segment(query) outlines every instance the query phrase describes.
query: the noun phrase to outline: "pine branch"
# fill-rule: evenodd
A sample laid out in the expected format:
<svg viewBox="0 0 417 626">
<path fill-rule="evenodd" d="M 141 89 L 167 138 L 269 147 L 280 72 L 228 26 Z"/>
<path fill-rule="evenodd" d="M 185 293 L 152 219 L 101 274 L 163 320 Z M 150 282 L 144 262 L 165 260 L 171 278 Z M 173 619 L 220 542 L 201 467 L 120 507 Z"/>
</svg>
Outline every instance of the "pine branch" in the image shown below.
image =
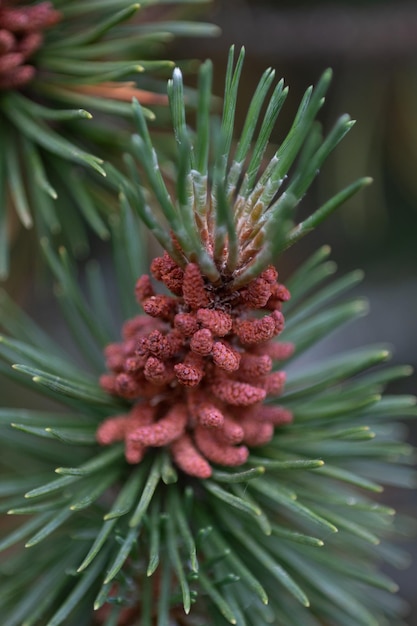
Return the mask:
<svg viewBox="0 0 417 626">
<path fill-rule="evenodd" d="M 305 96 L 286 140 L 267 164 L 262 162 L 268 138 L 286 93 L 280 82 L 273 92 L 256 135 L 257 117 L 274 78 L 268 69 L 255 93 L 241 137 L 232 156 L 234 111 L 244 53 L 235 65 L 231 51 L 226 80 L 225 108 L 218 126 L 209 117 L 211 66 L 206 62 L 200 72 L 196 132 L 186 125 L 181 74 L 176 70 L 168 89 L 178 152 L 178 175 L 175 191 L 170 193 L 140 105 L 133 106 L 137 132 L 131 148 L 147 187 L 137 180 L 129 157 L 129 178 L 107 165 L 106 170 L 122 188 L 122 211 L 112 222 L 116 284 L 124 321 L 121 343 L 109 309 L 110 294 L 98 264 L 90 266 L 88 296 L 79 287 L 72 262 L 64 248 L 57 253 L 45 239 L 42 243 L 66 317 L 85 357 L 85 368 L 76 363 L 4 295 L 1 319 L 7 334 L 0 343 L 1 370 L 58 404 L 59 410 L 1 409 L 3 479 L 0 485 L 0 509 L 24 520 L 1 540 L 0 549 L 15 549 L 0 568 L 0 611 L 7 626 L 103 624 L 190 624 L 197 623 L 296 626 L 401 624 L 402 604 L 391 595 L 397 585 L 377 570 L 384 560 L 401 566 L 405 556 L 389 543 L 396 530 L 394 511 L 375 500 L 385 484 L 415 485 L 411 447 L 402 442 L 403 432 L 389 426 L 393 417 L 416 417 L 415 400 L 407 396 L 382 396 L 387 383 L 410 374 L 410 368 L 382 366 L 390 355 L 384 346 L 372 346 L 314 361 L 313 367 L 295 367 L 300 353 L 366 312 L 363 300 L 346 299 L 346 294 L 362 278 L 359 271 L 329 282 L 335 268 L 324 246 L 296 271 L 285 289 L 271 264 L 272 256 L 294 240 L 295 208 L 313 179 L 314 170 L 351 125 L 344 117 L 327 139 L 311 142 L 311 130 L 329 80 L 329 72 Z M 145 266 L 140 216 L 170 253 L 153 260 L 151 272 L 172 294 L 157 294 L 147 274 L 138 279 L 134 303 L 134 279 Z M 161 205 L 157 218 L 150 212 L 150 190 Z M 315 225 L 328 210 L 318 210 L 307 224 Z M 96 7 L 94 0 L 73 7 Z M 341 195 L 328 202 L 335 208 Z"/>
<path fill-rule="evenodd" d="M 148 119 L 155 119 L 153 108 L 167 106 L 166 94 L 160 93 L 166 82 L 156 80 L 153 91 L 142 85 L 141 74 L 154 73 L 161 76 L 175 65 L 171 60 L 157 60 L 159 48 L 175 36 L 212 36 L 219 30 L 213 25 L 175 19 L 171 22 L 162 21 L 165 12 L 161 1 L 161 13 L 148 20 L 146 6 L 129 1 L 93 2 L 69 2 L 57 0 L 53 3 L 27 2 L 16 7 L 6 0 L 0 10 L 0 28 L 6 41 L 0 52 L 0 98 L 2 153 L 0 164 L 1 245 L 0 264 L 0 279 L 7 277 L 9 264 L 7 233 L 11 207 L 25 228 L 36 227 L 41 235 L 59 234 L 76 255 L 88 251 L 86 224 L 103 240 L 110 238 L 108 218 L 117 211 L 112 205 L 110 184 L 104 180 L 103 157 L 117 159 L 126 138 L 126 124 L 120 118 L 132 118 L 131 99 L 137 97 Z M 187 2 L 180 2 L 175 16 L 181 15 Z M 103 204 L 102 195 L 108 196 Z"/>
</svg>

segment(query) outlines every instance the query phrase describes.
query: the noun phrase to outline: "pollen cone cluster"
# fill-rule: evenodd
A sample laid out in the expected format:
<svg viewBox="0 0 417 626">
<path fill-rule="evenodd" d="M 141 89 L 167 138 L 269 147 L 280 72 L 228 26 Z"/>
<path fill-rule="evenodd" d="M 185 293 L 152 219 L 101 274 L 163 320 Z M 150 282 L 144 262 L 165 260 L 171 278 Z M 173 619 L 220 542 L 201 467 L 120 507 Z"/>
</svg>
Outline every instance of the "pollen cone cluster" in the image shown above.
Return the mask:
<svg viewBox="0 0 417 626">
<path fill-rule="evenodd" d="M 103 422 L 97 433 L 98 442 L 105 445 L 124 440 L 126 458 L 129 463 L 139 463 L 148 447 L 169 447 L 174 461 L 186 474 L 208 479 L 212 472 L 211 463 L 227 466 L 236 466 L 245 463 L 249 454 L 248 447 L 262 445 L 272 438 L 275 426 L 291 422 L 291 414 L 282 407 L 262 404 L 267 397 L 280 395 L 285 382 L 285 372 L 273 370 L 273 361 L 289 357 L 293 345 L 274 341 L 285 326 L 280 304 L 289 298 L 289 291 L 277 281 L 277 272 L 271 265 L 239 291 L 229 291 L 225 280 L 217 287 L 205 280 L 196 264 L 188 263 L 183 271 L 166 253 L 152 262 L 151 273 L 155 279 L 163 282 L 173 295 L 157 295 L 147 274 L 138 279 L 136 286 L 136 296 L 145 313 L 125 322 L 123 329 L 123 342 L 106 347 L 107 368 L 112 372 L 101 377 L 101 386 L 109 393 L 135 402 L 129 413 L 113 417 Z"/>
<path fill-rule="evenodd" d="M 21 5 L 11 6 L 11 2 L 0 1 L 0 90 L 22 87 L 32 79 L 35 73 L 35 68 L 27 62 L 34 52 L 42 45 L 43 37 L 42 31 L 58 22 L 61 18 L 60 13 L 54 9 L 50 2 L 42 2 L 29 6 Z"/>
</svg>

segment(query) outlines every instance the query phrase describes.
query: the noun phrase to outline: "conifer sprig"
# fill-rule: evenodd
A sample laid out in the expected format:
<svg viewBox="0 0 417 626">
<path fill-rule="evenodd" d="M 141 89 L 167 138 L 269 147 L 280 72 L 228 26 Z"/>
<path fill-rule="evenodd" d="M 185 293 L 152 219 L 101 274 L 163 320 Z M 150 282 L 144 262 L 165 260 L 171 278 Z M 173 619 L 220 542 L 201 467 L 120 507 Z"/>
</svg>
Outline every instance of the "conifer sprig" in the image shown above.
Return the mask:
<svg viewBox="0 0 417 626">
<path fill-rule="evenodd" d="M 161 58 L 161 48 L 177 34 L 184 36 L 210 36 L 218 31 L 213 25 L 177 19 L 188 3 L 180 1 L 171 21 L 162 19 L 173 14 L 164 1 L 139 3 L 117 0 L 109 2 L 69 2 L 65 0 L 49 2 L 2 3 L 0 10 L 0 28 L 6 38 L 6 49 L 0 52 L 0 136 L 3 143 L 0 164 L 0 280 L 8 274 L 8 234 L 11 206 L 23 226 L 30 229 L 34 224 L 42 236 L 60 233 L 67 245 L 77 254 L 88 249 L 85 222 L 101 239 L 109 238 L 108 215 L 113 210 L 109 199 L 103 199 L 106 189 L 102 159 L 116 158 L 120 151 L 126 129 L 125 119 L 132 118 L 131 99 L 137 97 L 148 119 L 154 119 L 153 107 L 166 107 L 167 97 L 161 91 L 166 83 L 159 78 L 175 63 Z M 147 18 L 146 6 L 161 5 L 161 15 Z M 156 76 L 150 87 L 146 85 L 142 73 Z M 8 67 L 12 59 L 16 66 Z"/>
<path fill-rule="evenodd" d="M 183 468 L 167 446 L 149 448 L 138 462 L 126 463 L 125 442 L 110 442 L 105 449 L 95 441 L 102 424 L 134 409 L 138 399 L 105 393 L 97 382 L 104 369 L 103 348 L 120 337 L 109 306 L 107 281 L 96 263 L 88 267 L 88 299 L 79 285 L 77 270 L 63 248 L 57 254 L 47 240 L 42 240 L 45 254 L 56 281 L 61 306 L 87 365 L 77 364 L 2 293 L 2 323 L 6 331 L 0 342 L 0 372 L 55 401 L 57 409 L 39 410 L 5 408 L 0 411 L 3 480 L 0 485 L 0 510 L 23 520 L 1 540 L 0 549 L 15 550 L 0 568 L 0 611 L 7 626 L 119 624 L 215 624 L 309 626 L 402 626 L 403 605 L 393 594 L 397 585 L 377 570 L 383 560 L 402 567 L 407 557 L 389 542 L 395 530 L 394 511 L 377 500 L 384 483 L 413 487 L 412 450 L 392 423 L 392 417 L 413 418 L 417 413 L 414 397 L 382 395 L 388 382 L 410 374 L 410 368 L 383 366 L 390 354 L 384 346 L 372 346 L 346 352 L 302 366 L 297 359 L 320 340 L 366 313 L 365 301 L 345 296 L 361 279 L 360 271 L 329 282 L 335 270 L 325 246 L 305 262 L 286 283 L 292 295 L 278 288 L 287 325 L 280 338 L 295 345 L 294 353 L 282 351 L 282 344 L 268 339 L 279 351 L 288 378 L 279 399 L 271 395 L 262 407 L 266 412 L 283 411 L 293 416 L 278 428 L 238 466 L 212 461 L 208 478 L 197 478 Z M 112 221 L 117 299 L 124 319 L 139 313 L 134 296 L 135 277 L 146 267 L 139 215 L 168 248 L 178 265 L 169 281 L 185 310 L 195 295 L 190 289 L 184 296 L 182 271 L 191 265 L 199 299 L 213 293 L 222 302 L 230 302 L 229 284 L 246 288 L 238 293 L 234 323 L 251 322 L 250 301 L 260 319 L 280 319 L 278 308 L 261 318 L 264 309 L 253 304 L 261 290 L 249 291 L 251 282 L 272 274 L 269 230 L 260 237 L 265 249 L 249 238 L 251 254 L 241 257 L 243 241 L 234 214 L 242 214 L 256 230 L 255 189 L 262 200 L 257 217 L 269 224 L 269 212 L 284 231 L 276 248 L 284 248 L 298 233 L 281 214 L 278 186 L 285 183 L 298 201 L 312 180 L 311 161 L 316 167 L 335 140 L 348 128 L 344 119 L 323 143 L 308 138 L 310 125 L 323 96 L 325 77 L 318 92 L 305 96 L 292 130 L 275 157 L 260 172 L 260 155 L 266 147 L 272 121 L 261 121 L 262 139 L 255 139 L 256 118 L 271 72 L 264 74 L 236 149 L 239 161 L 228 158 L 232 143 L 233 111 L 224 109 L 212 160 L 206 121 L 211 69 L 202 68 L 198 109 L 199 125 L 194 135 L 185 124 L 180 74 L 176 71 L 169 90 L 179 149 L 177 198 L 168 197 L 140 108 L 134 108 L 139 132 L 135 151 L 174 237 L 156 220 L 147 204 L 147 188 L 118 176 L 123 186 L 121 211 Z M 229 61 L 225 102 L 234 107 L 242 55 L 235 69 Z M 304 143 L 304 156 L 286 183 L 280 182 Z M 141 298 L 148 309 L 168 296 Z M 209 354 L 204 355 L 208 376 L 216 373 Z M 183 401 L 178 383 L 172 383 L 172 398 Z M 242 347 L 229 332 L 225 338 L 242 354 Z M 256 282 L 271 298 L 271 281 Z M 266 109 L 276 111 L 280 104 L 278 96 Z M 244 161 L 229 190 L 230 175 Z M 227 370 L 226 381 L 236 382 L 235 373 Z M 399 519 L 399 531 L 406 532 L 408 523 Z M 241 205 L 235 203 L 239 194 L 247 200 Z M 161 397 L 150 396 L 156 407 Z M 186 436 L 194 436 L 190 422 Z M 217 299 L 208 308 L 215 312 Z"/>
<path fill-rule="evenodd" d="M 263 75 L 250 105 L 238 144 L 233 149 L 234 120 L 244 53 L 243 47 L 234 67 L 234 47 L 230 51 L 227 70 L 223 111 L 217 133 L 213 132 L 213 119 L 210 113 L 212 66 L 207 60 L 200 69 L 196 132 L 187 127 L 181 71 L 175 68 L 168 90 L 172 119 L 178 154 L 175 197 L 168 192 L 141 108 L 134 103 L 134 117 L 138 133 L 132 140 L 132 153 L 144 171 L 144 186 L 152 190 L 165 222 L 155 216 L 137 181 L 136 173 L 129 186 L 125 186 L 123 200 L 130 202 L 161 244 L 181 267 L 191 261 L 198 264 L 203 275 L 215 284 L 219 282 L 221 273 L 231 277 L 230 290 L 240 288 L 259 275 L 277 254 L 313 229 L 348 198 L 370 182 L 369 178 L 360 179 L 337 194 L 301 223 L 296 224 L 295 209 L 312 183 L 324 161 L 354 124 L 347 115 L 341 116 L 326 138 L 321 137 L 315 119 L 322 105 L 331 77 L 331 70 L 326 71 L 315 88 L 308 88 L 287 136 L 269 161 L 264 159 L 270 135 L 288 93 L 281 80 L 267 100 L 276 73 L 269 68 Z M 263 118 L 259 119 L 264 103 L 266 110 Z M 292 169 L 298 155 L 299 163 Z"/>
<path fill-rule="evenodd" d="M 124 461 L 122 445 L 103 450 L 95 444 L 95 431 L 104 416 L 124 409 L 101 391 L 91 375 L 62 360 L 62 350 L 49 341 L 46 355 L 42 331 L 25 319 L 3 293 L 4 320 L 10 331 L 26 328 L 26 340 L 2 339 L 0 351 L 4 360 L 23 364 L 10 371 L 4 364 L 2 370 L 66 406 L 65 412 L 1 409 L 3 450 L 2 511 L 23 518 L 21 524 L 1 541 L 1 549 L 22 543 L 27 547 L 2 565 L 2 613 L 9 624 L 36 624 L 40 618 L 49 625 L 91 623 L 93 601 L 103 624 L 111 624 L 110 615 L 141 614 L 149 605 L 159 618 L 184 613 L 200 614 L 209 608 L 214 623 L 267 623 L 288 624 L 311 623 L 402 624 L 395 616 L 400 604 L 385 593 L 395 591 L 395 584 L 374 570 L 375 558 L 401 564 L 405 556 L 385 542 L 393 530 L 394 511 L 373 499 L 385 481 L 405 486 L 414 484 L 410 447 L 395 439 L 383 427 L 387 419 L 417 415 L 413 397 L 380 395 L 388 381 L 410 374 L 409 368 L 377 368 L 390 354 L 379 346 L 344 353 L 300 370 L 294 365 L 304 346 L 297 351 L 280 403 L 294 412 L 294 421 L 278 431 L 272 442 L 253 452 L 243 468 L 215 470 L 210 481 L 184 481 L 166 454 L 148 455 L 141 464 L 131 469 Z M 310 327 L 308 346 L 362 313 L 358 300 L 340 304 L 328 299 L 329 285 L 322 286 L 326 272 L 306 301 L 315 275 L 328 262 L 325 248 L 304 264 L 290 283 L 298 303 L 294 312 L 295 323 L 285 338 L 292 341 L 300 327 Z M 64 299 L 73 304 L 74 332 L 97 345 L 98 337 L 93 338 L 88 325 L 106 310 L 107 298 L 86 304 L 81 293 L 67 289 L 73 282 L 61 260 L 52 256 Z M 339 297 L 352 286 L 352 280 L 339 279 Z M 153 602 L 153 588 L 164 581 L 157 608 Z M 308 320 L 301 318 L 304 302 L 310 302 Z M 100 613 L 99 606 L 114 606 L 111 612 Z M 111 486 L 112 499 L 105 496 Z"/>
</svg>

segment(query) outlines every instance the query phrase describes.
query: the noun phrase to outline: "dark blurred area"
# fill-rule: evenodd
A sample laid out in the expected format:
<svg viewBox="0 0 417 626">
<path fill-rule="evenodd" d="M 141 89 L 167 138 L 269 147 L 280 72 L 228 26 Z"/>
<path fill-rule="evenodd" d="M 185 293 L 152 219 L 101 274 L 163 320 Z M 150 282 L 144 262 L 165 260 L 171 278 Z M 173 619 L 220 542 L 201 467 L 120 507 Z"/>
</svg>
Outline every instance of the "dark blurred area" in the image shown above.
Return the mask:
<svg viewBox="0 0 417 626">
<path fill-rule="evenodd" d="M 268 67 L 276 68 L 277 79 L 284 77 L 290 93 L 272 138 L 278 145 L 288 129 L 305 89 L 316 82 L 325 67 L 333 68 L 334 78 L 320 116 L 325 131 L 329 130 L 338 116 L 347 112 L 358 122 L 331 156 L 300 208 L 300 216 L 317 207 L 339 190 L 361 176 L 373 176 L 374 184 L 355 196 L 313 234 L 309 236 L 282 257 L 277 268 L 284 277 L 309 254 L 324 243 L 330 244 L 341 273 L 361 267 L 367 275 L 357 292 L 369 298 L 371 310 L 369 315 L 323 342 L 309 358 L 362 344 L 384 343 L 393 348 L 393 362 L 410 364 L 417 368 L 417 20 L 417 2 L 359 0 L 322 2 L 311 0 L 217 0 L 208 9 L 206 15 L 223 30 L 220 39 L 177 41 L 172 58 L 210 58 L 214 61 L 217 93 L 222 94 L 227 53 L 230 45 L 245 46 L 246 56 L 238 102 L 243 117 L 262 72 Z M 417 626 L 417 543 L 411 539 L 405 546 L 413 555 L 413 565 L 406 570 L 388 572 L 400 583 L 402 596 L 411 604 L 407 624 Z M 417 518 L 417 492 L 390 488 L 383 496 L 398 510 Z M 416 394 L 416 374 L 392 387 L 389 391 Z M 417 444 L 417 425 L 407 423 L 410 441 Z"/>
</svg>

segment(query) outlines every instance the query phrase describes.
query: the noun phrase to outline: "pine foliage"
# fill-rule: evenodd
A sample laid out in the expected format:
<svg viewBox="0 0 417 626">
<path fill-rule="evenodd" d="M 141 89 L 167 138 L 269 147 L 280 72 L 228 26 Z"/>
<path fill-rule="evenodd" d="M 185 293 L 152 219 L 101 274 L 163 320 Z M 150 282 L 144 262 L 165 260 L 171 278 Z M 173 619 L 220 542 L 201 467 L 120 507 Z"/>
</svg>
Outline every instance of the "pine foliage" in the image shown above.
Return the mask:
<svg viewBox="0 0 417 626">
<path fill-rule="evenodd" d="M 97 384 L 104 367 L 102 349 L 120 333 L 109 308 L 108 280 L 97 263 L 87 265 L 88 296 L 81 290 L 76 267 L 65 249 L 56 252 L 45 238 L 42 247 L 56 280 L 58 298 L 86 366 L 76 363 L 2 293 L 1 372 L 54 401 L 52 410 L 1 409 L 0 420 L 4 451 L 2 455 L 1 511 L 20 520 L 0 542 L 1 550 L 12 550 L 1 566 L 1 614 L 6 625 L 86 626 L 95 623 L 111 626 L 125 621 L 142 626 L 180 624 L 311 626 L 400 626 L 403 607 L 394 582 L 378 570 L 383 560 L 402 567 L 407 557 L 389 542 L 396 530 L 394 511 L 379 502 L 383 484 L 413 486 L 412 451 L 392 418 L 416 417 L 414 397 L 382 395 L 387 383 L 410 374 L 409 367 L 382 366 L 390 356 L 385 346 L 370 346 L 300 365 L 300 357 L 325 337 L 368 312 L 366 301 L 348 294 L 362 279 L 359 271 L 329 281 L 334 269 L 327 246 L 318 250 L 286 282 L 292 297 L 283 307 L 287 323 L 281 339 L 295 344 L 296 352 L 283 363 L 288 381 L 278 403 L 293 412 L 293 422 L 277 430 L 270 443 L 252 450 L 247 463 L 237 468 L 216 468 L 209 480 L 194 479 L 178 472 L 166 450 L 151 450 L 137 467 L 126 464 L 121 443 L 104 448 L 96 444 L 96 428 L 106 418 L 127 410 L 128 402 L 106 394 Z M 234 157 L 230 157 L 242 53 L 234 67 L 232 50 L 229 60 L 222 120 L 217 124 L 209 118 L 211 63 L 201 66 L 196 133 L 185 124 L 181 74 L 175 69 L 169 92 L 178 156 L 175 194 L 168 194 L 140 106 L 133 105 L 138 134 L 132 138 L 132 156 L 127 157 L 130 179 L 108 165 L 107 172 L 121 184 L 121 209 L 111 224 L 120 317 L 135 315 L 134 281 L 146 267 L 141 219 L 179 264 L 192 261 L 215 283 L 221 260 L 215 253 L 229 243 L 225 266 L 234 272 L 235 286 L 253 278 L 280 252 L 304 235 L 368 180 L 352 184 L 299 224 L 293 212 L 326 157 L 352 124 L 343 116 L 324 140 L 314 121 L 329 81 L 329 73 L 304 97 L 289 135 L 263 170 L 263 158 L 271 130 L 286 94 L 281 82 L 275 87 L 257 131 L 258 117 L 274 77 L 268 69 L 254 95 Z M 236 205 L 253 227 L 263 231 L 246 262 L 241 262 Z M 208 255 L 196 228 L 197 216 L 213 230 L 215 257 Z M 254 194 L 261 199 L 257 221 L 252 212 Z M 155 217 L 149 189 L 160 204 L 160 215 Z M 407 523 L 399 521 L 399 530 L 406 533 Z M 140 162 L 140 180 L 133 158 Z M 169 229 L 180 245 L 175 248 Z M 211 210 L 204 215 L 209 197 Z"/>
<path fill-rule="evenodd" d="M 9 262 L 7 233 L 10 216 L 7 209 L 10 204 L 22 225 L 27 228 L 36 227 L 41 236 L 61 233 L 61 237 L 75 254 L 84 253 L 89 249 L 85 223 L 102 239 L 108 239 L 110 234 L 107 222 L 108 214 L 115 210 L 106 194 L 109 189 L 103 166 L 103 155 L 116 159 L 128 134 L 127 120 L 132 117 L 131 100 L 134 95 L 140 100 L 147 119 L 155 119 L 152 108 L 166 106 L 164 73 L 175 65 L 171 60 L 160 59 L 163 48 L 177 33 L 186 36 L 211 36 L 218 31 L 214 25 L 178 19 L 189 3 L 180 1 L 173 16 L 165 1 L 134 3 L 124 0 L 115 0 L 103 2 L 55 0 L 53 6 L 54 23 L 41 32 L 43 43 L 28 60 L 35 70 L 34 76 L 17 90 L 12 83 L 3 88 L 0 81 L 0 134 L 2 141 L 0 164 L 0 278 L 7 277 Z M 159 19 L 146 18 L 147 5 L 160 5 L 161 15 Z M 29 2 L 13 8 L 16 12 L 34 9 L 39 3 Z M 8 11 L 6 6 L 0 10 L 0 29 L 3 12 Z M 148 86 L 147 74 L 155 76 Z M 34 28 L 29 26 L 29 37 Z"/>
</svg>

